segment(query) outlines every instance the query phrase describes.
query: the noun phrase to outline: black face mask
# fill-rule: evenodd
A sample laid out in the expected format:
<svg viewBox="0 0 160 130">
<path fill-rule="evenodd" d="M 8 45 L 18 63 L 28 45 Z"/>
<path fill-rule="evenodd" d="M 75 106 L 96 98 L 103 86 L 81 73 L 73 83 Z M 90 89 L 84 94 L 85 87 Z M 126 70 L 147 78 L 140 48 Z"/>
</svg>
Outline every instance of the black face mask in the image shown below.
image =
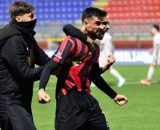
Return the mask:
<svg viewBox="0 0 160 130">
<path fill-rule="evenodd" d="M 34 20 L 27 22 L 19 22 L 15 21 L 16 25 L 23 28 L 27 29 L 34 30 L 37 20 L 35 18 Z"/>
<path fill-rule="evenodd" d="M 11 21 L 10 24 L 17 28 L 22 34 L 25 39 L 28 40 L 34 36 L 35 34 L 34 28 L 36 24 L 36 20 L 37 21 L 35 18 L 34 20 L 27 22 L 18 22 L 14 20 Z"/>
<path fill-rule="evenodd" d="M 23 27 L 27 29 L 28 27 L 28 29 L 32 29 L 32 31 L 35 27 L 37 20 L 35 18 L 34 20 L 27 22 L 19 22 L 19 24 Z"/>
</svg>

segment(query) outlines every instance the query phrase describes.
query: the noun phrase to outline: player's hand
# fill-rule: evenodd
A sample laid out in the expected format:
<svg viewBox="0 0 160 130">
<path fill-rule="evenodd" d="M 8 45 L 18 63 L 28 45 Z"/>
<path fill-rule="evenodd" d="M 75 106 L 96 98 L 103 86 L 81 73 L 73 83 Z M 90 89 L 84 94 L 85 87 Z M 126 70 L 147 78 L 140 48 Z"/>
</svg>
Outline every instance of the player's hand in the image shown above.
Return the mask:
<svg viewBox="0 0 160 130">
<path fill-rule="evenodd" d="M 112 65 L 113 65 L 116 60 L 114 56 L 111 54 L 109 54 L 107 58 L 107 64 L 108 68 Z"/>
<path fill-rule="evenodd" d="M 45 89 L 40 89 L 38 92 L 38 99 L 39 103 L 44 104 L 45 103 L 49 103 L 51 99 L 49 95 L 43 90 Z"/>
<path fill-rule="evenodd" d="M 127 103 L 128 101 L 127 97 L 123 96 L 125 95 L 120 95 L 118 94 L 114 99 L 114 100 L 117 104 L 122 106 L 123 105 Z"/>
<path fill-rule="evenodd" d="M 116 61 L 115 57 L 111 54 L 109 54 L 107 58 L 107 62 L 105 66 L 105 67 L 102 68 L 103 71 L 105 71 L 109 69 L 114 63 Z"/>
</svg>

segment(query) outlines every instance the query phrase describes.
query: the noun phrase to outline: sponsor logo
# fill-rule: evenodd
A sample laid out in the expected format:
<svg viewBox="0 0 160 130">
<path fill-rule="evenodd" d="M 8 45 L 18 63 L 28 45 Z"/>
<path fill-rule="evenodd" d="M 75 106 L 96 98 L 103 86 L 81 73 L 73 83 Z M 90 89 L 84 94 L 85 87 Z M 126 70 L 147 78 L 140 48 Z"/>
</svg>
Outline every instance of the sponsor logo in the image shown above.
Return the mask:
<svg viewBox="0 0 160 130">
<path fill-rule="evenodd" d="M 62 51 L 60 50 L 58 50 L 54 56 L 60 59 L 62 59 Z"/>
</svg>

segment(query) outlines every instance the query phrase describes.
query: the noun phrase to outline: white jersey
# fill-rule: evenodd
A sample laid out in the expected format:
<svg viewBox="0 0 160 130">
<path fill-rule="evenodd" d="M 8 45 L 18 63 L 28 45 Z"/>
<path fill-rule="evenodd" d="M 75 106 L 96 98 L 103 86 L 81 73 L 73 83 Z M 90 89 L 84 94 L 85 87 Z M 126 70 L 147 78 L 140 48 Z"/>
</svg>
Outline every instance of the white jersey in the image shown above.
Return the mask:
<svg viewBox="0 0 160 130">
<path fill-rule="evenodd" d="M 160 46 L 160 33 L 158 33 L 154 35 L 153 40 L 153 45 L 155 45 L 159 44 Z"/>
<path fill-rule="evenodd" d="M 99 64 L 100 68 L 101 68 L 105 67 L 108 61 L 107 62 L 107 57 L 109 54 L 113 54 L 114 47 L 112 41 L 112 36 L 108 33 L 106 32 L 102 40 L 100 42 L 99 40 L 100 49 Z"/>
<path fill-rule="evenodd" d="M 160 33 L 158 33 L 154 35 L 153 40 L 153 59 L 152 64 L 156 65 L 160 65 Z"/>
</svg>

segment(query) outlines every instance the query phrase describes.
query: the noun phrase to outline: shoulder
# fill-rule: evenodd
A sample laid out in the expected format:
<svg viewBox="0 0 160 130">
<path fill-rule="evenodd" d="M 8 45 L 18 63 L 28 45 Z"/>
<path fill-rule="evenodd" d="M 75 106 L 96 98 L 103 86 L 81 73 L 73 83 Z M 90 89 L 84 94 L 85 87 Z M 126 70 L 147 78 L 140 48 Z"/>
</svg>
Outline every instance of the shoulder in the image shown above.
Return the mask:
<svg viewBox="0 0 160 130">
<path fill-rule="evenodd" d="M 82 44 L 83 42 L 79 39 L 75 37 L 71 36 L 67 36 L 61 43 L 62 44 L 71 44 L 72 46 L 76 46 Z"/>
<path fill-rule="evenodd" d="M 21 36 L 21 34 L 16 28 L 9 24 L 5 26 L 1 29 L 0 30 L 0 40 L 2 40 L 6 42 L 11 41 L 9 42 L 13 41 L 17 42 L 17 40 L 19 40 Z"/>
<path fill-rule="evenodd" d="M 104 37 L 107 39 L 110 39 L 108 40 L 112 39 L 112 37 L 109 33 L 105 33 Z"/>
<path fill-rule="evenodd" d="M 160 33 L 159 34 L 158 32 L 157 37 L 160 38 Z"/>
<path fill-rule="evenodd" d="M 81 40 L 75 37 L 69 35 L 61 42 L 69 41 L 74 43 L 79 42 L 83 42 Z"/>
<path fill-rule="evenodd" d="M 15 48 L 25 47 L 26 44 L 25 41 L 24 41 L 22 36 L 20 35 L 15 35 L 10 37 L 5 41 L 4 46 L 4 47 Z"/>
<path fill-rule="evenodd" d="M 24 42 L 23 37 L 20 35 L 15 35 L 10 37 L 5 41 L 13 44 L 16 43 L 14 44 L 21 42 L 21 43 Z"/>
<path fill-rule="evenodd" d="M 154 35 L 153 39 L 155 40 L 159 40 L 160 38 L 160 33 L 156 33 L 158 34 Z"/>
<path fill-rule="evenodd" d="M 4 26 L 1 30 L 0 28 L 0 40 L 1 40 L 4 39 L 2 40 L 8 39 L 8 38 L 13 36 L 16 35 L 21 35 L 21 33 L 14 27 L 10 25 L 8 25 Z"/>
</svg>

